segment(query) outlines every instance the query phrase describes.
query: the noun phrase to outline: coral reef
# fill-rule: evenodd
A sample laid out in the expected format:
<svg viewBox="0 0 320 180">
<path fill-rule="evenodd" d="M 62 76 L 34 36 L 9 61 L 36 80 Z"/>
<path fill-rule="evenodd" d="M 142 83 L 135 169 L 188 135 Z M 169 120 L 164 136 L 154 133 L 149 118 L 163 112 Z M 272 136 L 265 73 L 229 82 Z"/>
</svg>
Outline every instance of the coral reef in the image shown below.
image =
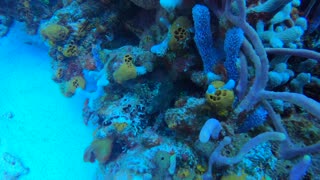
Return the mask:
<svg viewBox="0 0 320 180">
<path fill-rule="evenodd" d="M 31 6 L 34 1 L 22 0 L 12 7 L 20 7 L 21 13 L 27 15 L 23 19 L 32 29 L 42 22 L 39 29 L 49 48 L 49 54 L 52 58 L 52 78 L 60 87 L 64 96 L 83 96 L 87 99 L 83 108 L 83 124 L 96 128 L 93 140 L 84 153 L 84 161 L 89 162 L 99 161 L 100 171 L 96 178 L 115 179 L 275 179 L 285 179 L 289 176 L 293 179 L 301 179 L 306 173 L 312 180 L 320 171 L 311 161 L 315 159 L 319 162 L 320 98 L 317 92 L 320 86 L 320 57 L 319 4 L 314 1 L 306 2 L 298 0 L 256 0 L 252 1 L 236 0 L 211 0 L 201 1 L 185 0 L 167 1 L 143 0 L 57 1 L 57 5 L 50 1 L 38 3 L 38 6 Z M 0 9 L 0 36 L 5 34 L 10 26 L 8 15 Z M 36 7 L 42 12 L 45 7 L 46 3 L 50 17 L 39 15 Z"/>
</svg>

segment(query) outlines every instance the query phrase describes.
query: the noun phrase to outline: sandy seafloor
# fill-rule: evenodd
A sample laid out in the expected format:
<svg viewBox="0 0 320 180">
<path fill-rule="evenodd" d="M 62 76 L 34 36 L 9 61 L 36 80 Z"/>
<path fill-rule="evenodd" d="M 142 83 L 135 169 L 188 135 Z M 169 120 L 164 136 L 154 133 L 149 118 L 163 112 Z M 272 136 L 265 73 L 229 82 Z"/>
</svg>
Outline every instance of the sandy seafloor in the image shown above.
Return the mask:
<svg viewBox="0 0 320 180">
<path fill-rule="evenodd" d="M 24 165 L 31 169 L 27 175 L 21 176 L 21 180 L 38 180 L 42 179 L 51 180 L 67 180 L 71 179 L 84 180 L 94 179 L 97 165 L 83 162 L 83 153 L 92 140 L 92 129 L 84 125 L 81 115 L 84 99 L 78 98 L 67 98 L 62 95 L 57 84 L 51 79 L 52 73 L 50 66 L 50 58 L 48 54 L 48 49 L 44 44 L 39 36 L 29 36 L 25 33 L 25 29 L 21 23 L 15 23 L 8 34 L 4 37 L 0 38 L 0 102 L 0 175 L 4 172 L 2 155 L 6 152 L 20 158 Z M 12 113 L 14 118 L 7 118 L 8 113 Z"/>
</svg>

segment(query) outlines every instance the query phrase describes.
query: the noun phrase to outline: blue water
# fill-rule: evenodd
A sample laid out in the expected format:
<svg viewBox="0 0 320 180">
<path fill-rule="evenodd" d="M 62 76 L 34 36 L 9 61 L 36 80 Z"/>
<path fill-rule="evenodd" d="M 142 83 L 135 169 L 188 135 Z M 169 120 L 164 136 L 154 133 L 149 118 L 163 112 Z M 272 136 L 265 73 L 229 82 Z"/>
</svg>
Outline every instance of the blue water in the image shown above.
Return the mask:
<svg viewBox="0 0 320 180">
<path fill-rule="evenodd" d="M 0 164 L 0 170 L 1 178 L 8 179 L 24 174 L 20 179 L 28 179 L 32 180 L 39 179 L 72 179 L 79 177 L 86 179 L 93 179 L 96 168 L 92 165 L 83 163 L 82 157 L 84 150 L 92 139 L 91 133 L 91 129 L 85 126 L 82 121 L 81 112 L 84 100 L 79 98 L 67 99 L 61 94 L 58 86 L 51 79 L 52 74 L 50 64 L 51 59 L 48 55 L 48 49 L 42 40 L 39 35 L 33 36 L 27 35 L 24 24 L 15 22 L 7 36 L 0 39 L 0 76 L 1 82 L 0 119 L 0 151 L 1 155 Z M 15 165 L 10 164 L 11 161 L 4 159 L 4 154 L 14 159 Z M 4 171 L 8 173 L 8 177 L 4 178 Z"/>
</svg>

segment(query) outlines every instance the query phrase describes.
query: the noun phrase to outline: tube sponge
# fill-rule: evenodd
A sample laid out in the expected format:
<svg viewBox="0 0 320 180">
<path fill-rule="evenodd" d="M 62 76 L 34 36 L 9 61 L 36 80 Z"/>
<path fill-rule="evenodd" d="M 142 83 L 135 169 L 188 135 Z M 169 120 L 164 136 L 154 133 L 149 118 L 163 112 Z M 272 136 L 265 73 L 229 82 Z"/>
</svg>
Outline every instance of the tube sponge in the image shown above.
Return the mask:
<svg viewBox="0 0 320 180">
<path fill-rule="evenodd" d="M 226 34 L 226 38 L 224 44 L 224 50 L 226 53 L 226 60 L 224 63 L 224 65 L 227 71 L 228 77 L 230 79 L 232 79 L 236 81 L 239 79 L 239 70 L 237 65 L 238 63 L 238 59 L 240 51 L 240 48 L 243 42 L 244 38 L 244 34 L 241 28 L 233 28 L 229 30 L 228 30 Z"/>
<path fill-rule="evenodd" d="M 259 5 L 253 8 L 252 11 L 257 12 L 266 12 L 271 13 L 275 12 L 279 9 L 287 4 L 291 1 L 293 0 L 269 0 L 267 1 L 266 2 Z"/>
<path fill-rule="evenodd" d="M 214 159 L 217 161 L 211 163 L 215 163 L 218 167 L 229 165 L 232 165 L 237 163 L 241 161 L 244 156 L 252 149 L 256 147 L 258 145 L 268 141 L 284 141 L 286 138 L 285 134 L 277 132 L 266 132 L 261 134 L 260 134 L 249 141 L 242 147 L 236 156 L 232 157 L 226 157 L 222 155 L 215 150 L 216 156 Z M 222 149 L 223 148 L 219 149 L 222 150 Z"/>
<path fill-rule="evenodd" d="M 301 73 L 297 75 L 297 77 L 290 82 L 290 89 L 294 92 L 298 93 L 303 94 L 303 87 L 307 84 L 311 82 L 311 74 L 309 73 Z"/>
<path fill-rule="evenodd" d="M 264 22 L 260 21 L 259 20 L 256 26 L 258 34 L 262 41 L 267 42 L 268 42 L 271 47 L 275 48 L 288 47 L 293 48 L 297 48 L 297 43 L 295 42 L 299 42 L 302 35 L 303 35 L 304 31 L 302 25 L 296 25 L 292 27 L 286 29 L 279 26 L 276 30 L 270 30 L 264 31 Z"/>
<path fill-rule="evenodd" d="M 210 156 L 208 166 L 208 170 L 205 174 L 204 173 L 202 178 L 205 180 L 213 179 L 212 176 L 212 166 L 222 167 L 223 166 L 230 166 L 239 162 L 240 162 L 247 153 L 258 145 L 264 143 L 268 141 L 283 141 L 286 139 L 286 135 L 282 133 L 278 132 L 265 132 L 253 138 L 244 145 L 243 146 L 235 157 L 227 157 L 222 155 L 221 153 L 225 146 L 229 145 L 231 142 L 231 138 L 227 136 L 222 140 Z"/>
<path fill-rule="evenodd" d="M 306 173 L 311 164 L 311 157 L 308 155 L 306 155 L 302 158 L 304 159 L 293 167 L 290 173 L 289 179 L 292 180 L 298 180 L 303 179 L 303 177 Z"/>
<path fill-rule="evenodd" d="M 291 77 L 294 76 L 294 72 L 289 69 L 287 69 L 287 64 L 285 63 L 280 63 L 275 66 L 274 70 L 273 70 L 268 73 L 268 88 L 270 88 L 271 89 L 284 84 L 288 82 Z"/>
<path fill-rule="evenodd" d="M 210 15 L 209 11 L 207 7 L 202 5 L 195 5 L 192 10 L 192 14 L 194 22 L 195 35 L 194 40 L 198 49 L 200 55 L 202 59 L 204 68 L 204 72 L 207 73 L 211 71 L 213 67 L 216 63 L 218 59 L 216 51 L 213 45 L 212 39 L 212 35 L 210 27 Z"/>
<path fill-rule="evenodd" d="M 286 135 L 282 133 L 276 132 L 265 132 L 253 138 L 244 145 L 243 146 L 235 157 L 227 157 L 222 155 L 221 152 L 225 146 L 229 145 L 231 142 L 231 138 L 227 136 L 220 142 L 218 146 L 211 155 L 209 161 L 209 168 L 208 172 L 211 172 L 212 168 L 211 165 L 213 164 L 217 166 L 217 167 L 228 166 L 235 164 L 241 161 L 246 154 L 252 149 L 256 147 L 258 145 L 268 141 L 283 141 L 286 139 Z M 207 173 L 203 176 L 205 177 L 210 176 L 210 175 L 211 174 Z"/>
<path fill-rule="evenodd" d="M 256 111 L 254 111 L 249 115 L 248 116 L 243 124 L 240 126 L 238 131 L 242 133 L 245 132 L 249 131 L 251 129 L 259 126 L 263 124 L 266 120 L 267 114 L 268 114 L 266 110 L 261 106 L 259 106 L 259 107 L 254 110 Z"/>
<path fill-rule="evenodd" d="M 217 139 L 222 128 L 222 127 L 219 121 L 213 118 L 209 119 L 208 119 L 202 128 L 200 132 L 199 139 L 202 143 L 205 143 L 209 141 L 210 136 L 215 139 Z"/>
</svg>

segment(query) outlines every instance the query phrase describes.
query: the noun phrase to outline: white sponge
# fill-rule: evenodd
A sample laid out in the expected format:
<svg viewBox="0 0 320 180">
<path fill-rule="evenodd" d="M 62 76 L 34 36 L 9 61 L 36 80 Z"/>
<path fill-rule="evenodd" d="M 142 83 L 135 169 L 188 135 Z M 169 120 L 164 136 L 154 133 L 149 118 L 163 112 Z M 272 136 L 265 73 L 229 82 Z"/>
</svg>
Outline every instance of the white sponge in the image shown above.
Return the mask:
<svg viewBox="0 0 320 180">
<path fill-rule="evenodd" d="M 200 142 L 205 143 L 209 141 L 210 137 L 210 135 L 213 139 L 217 139 L 221 130 L 222 130 L 222 127 L 219 121 L 213 118 L 209 119 L 208 119 L 202 128 L 200 132 L 199 138 Z"/>
</svg>

